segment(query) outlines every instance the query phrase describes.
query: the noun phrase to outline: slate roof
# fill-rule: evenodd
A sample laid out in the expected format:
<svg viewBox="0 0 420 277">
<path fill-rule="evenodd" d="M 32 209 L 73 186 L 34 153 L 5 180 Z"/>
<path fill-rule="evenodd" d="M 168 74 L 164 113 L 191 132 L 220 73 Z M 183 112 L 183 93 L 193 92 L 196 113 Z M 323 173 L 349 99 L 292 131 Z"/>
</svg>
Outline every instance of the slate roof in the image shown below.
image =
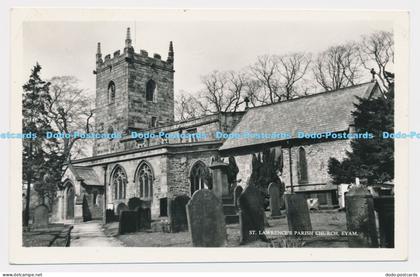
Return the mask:
<svg viewBox="0 0 420 277">
<path fill-rule="evenodd" d="M 80 166 L 76 166 L 70 165 L 69 167 L 70 169 L 73 173 L 78 181 L 83 181 L 84 184 L 92 186 L 104 186 L 99 181 L 98 177 L 95 171 L 90 167 Z"/>
<path fill-rule="evenodd" d="M 289 133 L 292 139 L 297 137 L 297 132 L 300 131 L 307 133 L 320 133 L 346 131 L 353 120 L 351 112 L 355 109 L 354 105 L 357 101 L 356 96 L 364 98 L 371 95 L 377 85 L 373 82 L 353 86 L 333 91 L 329 91 L 290 100 L 278 103 L 252 108 L 250 108 L 233 130 L 232 133 L 241 133 L 245 132 L 258 133 Z M 219 150 L 228 150 L 247 146 L 258 145 L 266 143 L 287 140 L 287 138 L 272 139 L 268 138 L 264 139 L 246 138 L 235 139 L 229 138 L 224 143 Z"/>
</svg>

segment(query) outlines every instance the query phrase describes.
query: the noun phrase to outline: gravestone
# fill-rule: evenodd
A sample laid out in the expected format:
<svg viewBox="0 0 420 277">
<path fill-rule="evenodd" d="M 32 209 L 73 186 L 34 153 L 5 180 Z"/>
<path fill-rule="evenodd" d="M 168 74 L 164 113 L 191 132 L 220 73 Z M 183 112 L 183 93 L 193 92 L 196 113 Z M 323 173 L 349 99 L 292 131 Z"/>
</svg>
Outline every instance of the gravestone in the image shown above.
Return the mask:
<svg viewBox="0 0 420 277">
<path fill-rule="evenodd" d="M 188 224 L 186 210 L 186 206 L 188 202 L 191 199 L 186 195 L 178 195 L 180 196 L 176 196 L 172 199 L 169 199 L 168 204 L 168 212 L 169 220 L 171 228 L 171 232 L 176 232 L 187 231 L 188 229 Z"/>
<path fill-rule="evenodd" d="M 372 195 L 366 187 L 362 185 L 353 185 L 345 195 L 346 211 L 347 230 L 356 233 L 357 235 L 348 237 L 349 247 L 355 247 L 359 248 L 366 247 L 378 247 L 378 238 L 376 228 L 376 221 L 374 211 L 374 203 Z"/>
<path fill-rule="evenodd" d="M 48 226 L 49 220 L 49 214 L 48 207 L 45 205 L 40 205 L 36 207 L 35 206 L 33 213 L 33 227 L 36 228 L 44 228 Z"/>
<path fill-rule="evenodd" d="M 83 198 L 82 208 L 82 212 L 83 222 L 86 222 L 92 220 L 92 213 L 91 213 L 89 205 L 87 199 L 86 195 L 84 195 Z"/>
<path fill-rule="evenodd" d="M 394 237 L 395 217 L 394 196 L 390 195 L 381 195 L 374 199 L 374 207 L 378 214 L 379 227 L 380 243 L 381 248 L 394 248 L 394 241 L 395 241 Z"/>
<path fill-rule="evenodd" d="M 115 214 L 113 209 L 106 209 L 105 216 L 105 223 L 109 223 L 111 222 L 116 221 L 116 219 Z"/>
<path fill-rule="evenodd" d="M 138 215 L 136 211 L 133 211 L 125 210 L 121 212 L 119 216 L 119 227 L 118 232 L 120 235 L 123 234 L 135 232 L 138 230 L 138 225 L 139 227 L 138 220 Z"/>
<path fill-rule="evenodd" d="M 227 240 L 227 235 L 222 204 L 221 200 L 211 191 L 207 189 L 203 189 L 195 192 L 187 205 L 187 209 L 188 226 L 192 241 L 192 245 L 195 247 L 221 247 L 225 245 Z"/>
<path fill-rule="evenodd" d="M 268 188 L 268 192 L 270 196 L 270 207 L 271 217 L 274 218 L 278 218 L 281 216 L 280 189 L 280 185 L 276 183 L 273 182 L 269 184 Z"/>
<path fill-rule="evenodd" d="M 260 239 L 263 241 L 267 241 L 266 235 L 262 233 L 265 227 L 264 197 L 260 190 L 257 189 L 254 185 L 250 184 L 245 189 L 239 198 L 239 202 L 240 210 L 239 214 L 240 220 L 240 242 L 241 244 L 245 243 L 249 241 Z"/>
<path fill-rule="evenodd" d="M 285 200 L 287 218 L 289 229 L 289 231 L 295 232 L 300 231 L 312 231 L 312 228 L 309 211 L 306 199 L 303 194 L 284 194 Z"/>
<path fill-rule="evenodd" d="M 234 195 L 233 193 L 234 199 L 234 205 L 236 210 L 240 209 L 239 208 L 239 198 L 243 191 L 243 190 L 242 186 L 236 186 L 234 190 Z"/>
<path fill-rule="evenodd" d="M 121 203 L 117 206 L 116 213 L 118 217 L 119 218 L 122 211 L 127 211 L 129 210 L 128 206 L 124 203 Z"/>
<path fill-rule="evenodd" d="M 140 230 L 144 230 L 151 229 L 151 209 L 149 208 L 144 208 L 141 206 L 140 206 L 136 208 L 137 216 L 137 222 L 138 224 L 137 229 Z"/>
<path fill-rule="evenodd" d="M 128 206 L 129 210 L 135 211 L 133 210 L 135 210 L 142 205 L 142 200 L 139 199 L 141 198 L 135 197 L 128 199 Z"/>
</svg>

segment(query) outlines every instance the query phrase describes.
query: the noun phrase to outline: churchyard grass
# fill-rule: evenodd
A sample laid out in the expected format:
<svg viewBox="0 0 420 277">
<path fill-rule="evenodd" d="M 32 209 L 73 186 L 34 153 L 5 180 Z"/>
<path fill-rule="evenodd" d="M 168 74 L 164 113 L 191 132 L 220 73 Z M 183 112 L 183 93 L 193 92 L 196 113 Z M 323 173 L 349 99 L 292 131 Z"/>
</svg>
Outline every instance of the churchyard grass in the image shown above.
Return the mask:
<svg viewBox="0 0 420 277">
<path fill-rule="evenodd" d="M 226 225 L 227 233 L 227 247 L 347 247 L 347 242 L 345 238 L 331 237 L 307 237 L 302 239 L 298 238 L 270 234 L 270 231 L 288 231 L 288 225 L 286 217 L 276 219 L 270 219 L 270 212 L 266 212 L 270 226 L 265 228 L 267 232 L 267 237 L 270 241 L 269 243 L 261 241 L 254 241 L 240 246 L 240 231 L 239 224 L 232 224 Z M 104 231 L 107 236 L 112 236 L 122 241 L 125 246 L 132 247 L 192 247 L 190 235 L 188 231 L 172 233 L 145 231 L 121 235 L 118 235 L 118 222 L 113 222 L 104 225 Z M 346 231 L 346 220 L 344 212 L 330 211 L 311 211 L 310 216 L 313 230 L 330 231 Z"/>
</svg>

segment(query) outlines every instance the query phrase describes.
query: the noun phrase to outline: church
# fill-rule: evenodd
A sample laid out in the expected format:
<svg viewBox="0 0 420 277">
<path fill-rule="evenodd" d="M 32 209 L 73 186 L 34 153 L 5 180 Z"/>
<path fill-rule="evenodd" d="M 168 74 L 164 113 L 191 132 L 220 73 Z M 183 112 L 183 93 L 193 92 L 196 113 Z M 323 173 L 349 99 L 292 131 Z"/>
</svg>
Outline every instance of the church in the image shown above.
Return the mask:
<svg viewBox="0 0 420 277">
<path fill-rule="evenodd" d="M 244 186 L 251 173 L 251 156 L 268 148 L 273 149 L 283 162 L 279 171 L 288 191 L 305 194 L 309 198 L 318 198 L 322 209 L 337 207 L 337 186 L 332 184 L 327 171 L 329 157 L 342 159 L 350 146 L 350 139 L 303 140 L 294 136 L 298 131 L 309 132 L 354 132 L 351 112 L 358 97 L 373 97 L 381 93 L 378 84 L 371 82 L 290 100 L 279 103 L 252 108 L 237 112 L 222 112 L 183 121 L 174 121 L 174 47 L 170 41 L 167 58 L 163 59 L 159 54 L 150 55 L 146 50 L 135 51 L 128 28 L 123 52 L 119 50 L 110 55 L 102 56 L 100 43 L 98 43 L 96 57 L 96 70 L 95 129 L 97 133 L 122 133 L 122 138 L 95 139 L 92 157 L 75 160 L 67 168 L 63 178 L 63 189 L 59 191 L 53 210 L 52 220 L 56 222 L 81 221 L 86 218 L 93 219 L 103 219 L 106 210 L 113 210 L 116 215 L 134 196 L 150 204 L 152 220 L 167 216 L 168 200 L 178 195 L 192 195 L 197 189 L 212 188 L 212 174 L 211 163 L 214 157 L 235 157 L 238 168 L 238 185 Z M 260 133 L 291 133 L 292 137 L 275 139 L 222 139 L 215 136 L 217 131 L 227 133 L 251 132 Z M 164 139 L 159 137 L 143 138 L 133 138 L 132 132 L 155 134 L 162 132 L 174 135 Z M 205 134 L 204 138 L 189 136 L 196 133 Z"/>
</svg>

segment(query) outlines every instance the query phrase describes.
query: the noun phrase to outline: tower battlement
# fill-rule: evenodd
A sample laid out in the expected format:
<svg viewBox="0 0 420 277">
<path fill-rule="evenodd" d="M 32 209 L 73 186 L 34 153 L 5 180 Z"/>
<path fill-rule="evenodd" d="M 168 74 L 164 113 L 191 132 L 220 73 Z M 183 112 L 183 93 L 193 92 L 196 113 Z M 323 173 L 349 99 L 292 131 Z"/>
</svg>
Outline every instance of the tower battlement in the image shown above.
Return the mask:
<svg viewBox="0 0 420 277">
<path fill-rule="evenodd" d="M 155 67 L 159 68 L 163 70 L 174 71 L 174 57 L 173 44 L 171 40 L 169 47 L 168 55 L 166 60 L 162 60 L 162 56 L 156 52 L 150 57 L 148 51 L 141 49 L 137 53 L 132 45 L 130 32 L 130 28 L 127 28 L 127 33 L 126 44 L 122 54 L 120 50 L 115 51 L 112 56 L 109 54 L 105 55 L 103 60 L 101 50 L 101 45 L 99 42 L 97 47 L 96 62 L 96 72 L 98 72 L 109 69 L 112 65 L 120 62 L 125 61 L 129 63 L 134 63 L 142 65 L 151 65 Z"/>
<path fill-rule="evenodd" d="M 140 49 L 137 53 L 132 45 L 130 30 L 128 27 L 123 51 L 117 50 L 112 55 L 108 54 L 102 58 L 101 43 L 97 44 L 96 63 L 95 73 L 96 77 L 95 123 L 97 132 L 119 132 L 126 133 L 132 130 L 141 130 L 168 124 L 174 121 L 174 54 L 172 41 L 170 42 L 167 59 L 163 60 L 159 54 L 150 55 L 146 50 Z M 99 154 L 118 150 L 119 144 L 115 141 L 103 140 L 99 139 L 95 142 L 94 153 Z"/>
</svg>

